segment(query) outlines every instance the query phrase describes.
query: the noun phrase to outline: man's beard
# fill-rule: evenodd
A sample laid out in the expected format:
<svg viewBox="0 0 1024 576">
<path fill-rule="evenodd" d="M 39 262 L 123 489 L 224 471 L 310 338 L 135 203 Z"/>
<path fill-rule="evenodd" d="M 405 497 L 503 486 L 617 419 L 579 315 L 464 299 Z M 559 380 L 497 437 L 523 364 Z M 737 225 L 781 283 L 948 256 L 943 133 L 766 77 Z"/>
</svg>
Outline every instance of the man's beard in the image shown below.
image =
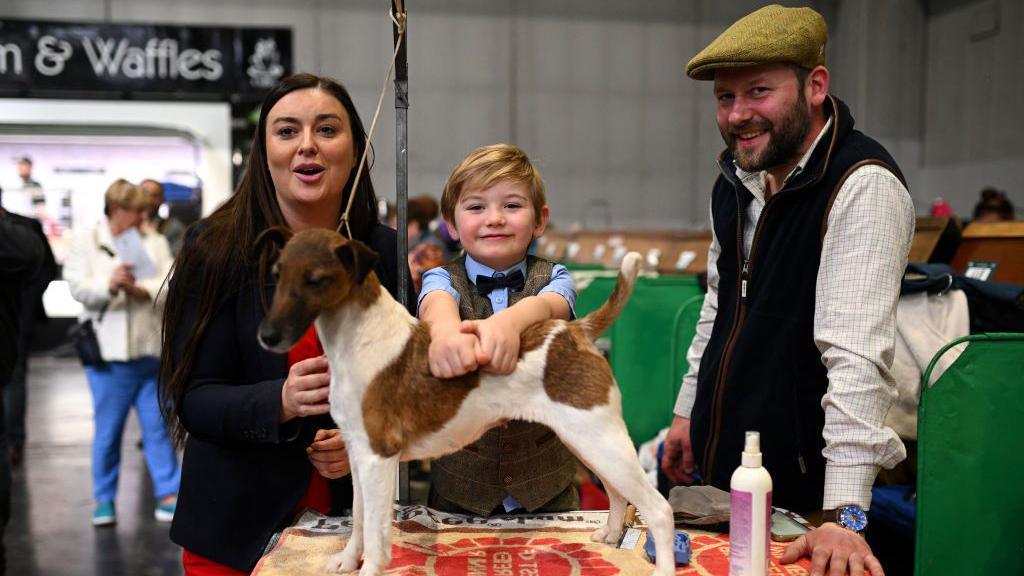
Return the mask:
<svg viewBox="0 0 1024 576">
<path fill-rule="evenodd" d="M 801 149 L 811 124 L 810 116 L 802 90 L 798 92 L 797 101 L 776 124 L 766 120 L 759 122 L 749 122 L 720 131 L 732 154 L 738 167 L 747 172 L 756 172 L 787 164 L 803 154 Z M 759 157 L 751 150 L 743 151 L 737 146 L 738 140 L 737 134 L 756 130 L 766 130 L 770 139 Z"/>
</svg>

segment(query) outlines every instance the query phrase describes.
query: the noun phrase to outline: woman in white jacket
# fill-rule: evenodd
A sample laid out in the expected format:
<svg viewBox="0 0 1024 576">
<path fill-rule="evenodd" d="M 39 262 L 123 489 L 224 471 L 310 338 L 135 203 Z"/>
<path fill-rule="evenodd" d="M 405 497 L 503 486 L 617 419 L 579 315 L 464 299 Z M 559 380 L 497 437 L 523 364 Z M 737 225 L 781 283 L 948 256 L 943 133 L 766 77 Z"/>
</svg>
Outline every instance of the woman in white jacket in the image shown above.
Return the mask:
<svg viewBox="0 0 1024 576">
<path fill-rule="evenodd" d="M 68 282 L 73 297 L 85 307 L 84 318 L 92 318 L 104 364 L 85 368 L 93 399 L 95 432 L 92 453 L 93 488 L 96 505 L 91 522 L 97 526 L 114 524 L 116 518 L 114 505 L 120 466 L 121 437 L 129 411 L 134 405 L 142 430 L 145 457 L 158 501 L 155 513 L 157 520 L 170 521 L 173 516 L 180 477 L 179 465 L 158 405 L 157 380 L 159 364 L 163 282 L 171 266 L 172 260 L 166 238 L 156 233 L 146 233 L 139 228 L 147 203 L 144 193 L 136 186 L 122 179 L 114 182 L 105 193 L 105 220 L 94 227 L 76 230 L 63 269 L 63 277 Z"/>
</svg>

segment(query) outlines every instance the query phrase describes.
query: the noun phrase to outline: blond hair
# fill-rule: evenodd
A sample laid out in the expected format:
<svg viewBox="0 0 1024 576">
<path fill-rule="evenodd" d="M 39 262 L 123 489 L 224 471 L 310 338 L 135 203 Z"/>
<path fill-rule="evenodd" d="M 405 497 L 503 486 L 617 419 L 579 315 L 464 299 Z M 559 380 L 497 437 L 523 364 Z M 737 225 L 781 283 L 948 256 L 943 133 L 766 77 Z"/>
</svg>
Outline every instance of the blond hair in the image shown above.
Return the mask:
<svg viewBox="0 0 1024 576">
<path fill-rule="evenodd" d="M 516 146 L 508 144 L 495 144 L 478 148 L 465 157 L 454 169 L 448 179 L 441 197 L 441 212 L 446 221 L 453 223 L 456 207 L 463 193 L 469 189 L 487 189 L 501 182 L 519 183 L 526 185 L 537 223 L 541 221 L 543 209 L 546 205 L 545 186 L 539 171 L 533 166 L 525 152 Z"/>
<path fill-rule="evenodd" d="M 148 207 L 148 202 L 145 194 L 138 186 L 124 179 L 118 179 L 111 184 L 105 192 L 104 201 L 104 213 L 109 216 L 111 207 L 117 207 L 129 210 L 141 210 Z"/>
</svg>

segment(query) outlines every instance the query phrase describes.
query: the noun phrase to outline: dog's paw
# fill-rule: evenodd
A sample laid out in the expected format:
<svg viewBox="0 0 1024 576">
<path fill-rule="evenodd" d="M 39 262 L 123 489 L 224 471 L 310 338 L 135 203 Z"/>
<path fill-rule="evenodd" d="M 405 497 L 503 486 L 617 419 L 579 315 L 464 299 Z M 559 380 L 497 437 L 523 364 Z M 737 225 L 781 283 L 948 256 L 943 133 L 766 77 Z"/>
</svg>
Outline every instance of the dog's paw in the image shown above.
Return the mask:
<svg viewBox="0 0 1024 576">
<path fill-rule="evenodd" d="M 330 574 L 346 574 L 354 572 L 358 569 L 358 556 L 353 554 L 346 554 L 347 548 L 346 550 L 332 555 L 328 559 L 326 567 L 326 571 Z"/>
<path fill-rule="evenodd" d="M 384 572 L 384 567 L 378 564 L 373 564 L 366 562 L 360 570 L 359 572 L 359 576 L 381 576 Z"/>
<path fill-rule="evenodd" d="M 622 531 L 613 532 L 608 525 L 605 525 L 591 533 L 591 540 L 594 542 L 604 543 L 606 544 L 617 545 L 622 535 Z"/>
</svg>

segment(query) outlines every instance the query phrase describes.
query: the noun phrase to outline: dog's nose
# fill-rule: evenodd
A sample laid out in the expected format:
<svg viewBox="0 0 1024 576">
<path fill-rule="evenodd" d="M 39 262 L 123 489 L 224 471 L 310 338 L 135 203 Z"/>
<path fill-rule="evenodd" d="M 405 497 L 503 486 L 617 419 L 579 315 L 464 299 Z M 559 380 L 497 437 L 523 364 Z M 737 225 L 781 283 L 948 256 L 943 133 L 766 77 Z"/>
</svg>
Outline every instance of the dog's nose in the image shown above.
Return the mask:
<svg viewBox="0 0 1024 576">
<path fill-rule="evenodd" d="M 261 342 L 268 347 L 274 347 L 280 342 L 282 337 L 280 332 L 271 327 L 264 326 L 260 328 L 259 335 Z"/>
</svg>

